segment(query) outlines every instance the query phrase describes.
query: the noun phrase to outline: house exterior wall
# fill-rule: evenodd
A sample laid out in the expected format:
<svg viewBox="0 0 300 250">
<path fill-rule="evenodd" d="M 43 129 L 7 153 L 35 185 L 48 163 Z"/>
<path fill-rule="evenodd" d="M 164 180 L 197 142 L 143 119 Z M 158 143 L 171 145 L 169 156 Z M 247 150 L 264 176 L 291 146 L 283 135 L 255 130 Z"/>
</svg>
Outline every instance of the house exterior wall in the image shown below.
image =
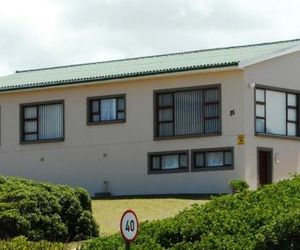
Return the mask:
<svg viewBox="0 0 300 250">
<path fill-rule="evenodd" d="M 295 173 L 300 171 L 300 142 L 299 138 L 290 139 L 285 137 L 271 137 L 255 136 L 255 130 L 254 123 L 255 119 L 254 98 L 254 89 L 249 88 L 249 83 L 254 83 L 267 86 L 300 91 L 300 52 L 297 52 L 272 59 L 250 66 L 245 69 L 243 92 L 245 113 L 245 133 L 247 142 L 245 146 L 245 178 L 252 188 L 256 188 L 258 184 L 257 165 L 257 148 L 260 147 L 273 149 L 273 181 L 275 182 L 290 177 L 290 174 Z M 277 159 L 274 158 L 277 153 Z"/>
<path fill-rule="evenodd" d="M 244 111 L 247 107 L 242 94 L 246 87 L 243 84 L 244 80 L 242 71 L 231 71 L 227 72 L 203 73 L 188 73 L 184 75 L 164 76 L 145 79 L 140 78 L 91 85 L 4 93 L 0 94 L 1 119 L 0 173 L 4 175 L 22 176 L 39 180 L 85 187 L 92 193 L 104 191 L 103 181 L 108 181 L 108 190 L 113 195 L 200 193 L 221 193 L 229 191 L 228 182 L 232 179 L 245 177 L 244 165 L 245 161 L 245 145 L 237 145 L 237 135 L 244 133 L 245 123 Z M 222 134 L 218 136 L 187 138 L 164 140 L 153 140 L 153 91 L 163 89 L 206 85 L 221 84 Z M 218 147 L 234 147 L 234 170 L 227 170 L 158 174 L 148 175 L 147 153 L 152 152 L 214 148 Z M 65 140 L 61 142 L 27 144 L 22 146 L 19 142 L 19 105 L 25 103 L 47 101 L 64 100 L 65 110 Z M 88 97 L 110 95 L 115 94 L 126 94 L 126 123 L 88 126 L 86 119 L 86 103 Z M 230 117 L 230 110 L 235 110 L 235 115 Z M 255 173 L 247 171 L 247 177 Z M 247 128 L 247 133 L 251 133 L 251 127 Z M 248 80 L 253 76 L 248 73 Z M 250 143 L 255 143 L 252 138 Z"/>
</svg>

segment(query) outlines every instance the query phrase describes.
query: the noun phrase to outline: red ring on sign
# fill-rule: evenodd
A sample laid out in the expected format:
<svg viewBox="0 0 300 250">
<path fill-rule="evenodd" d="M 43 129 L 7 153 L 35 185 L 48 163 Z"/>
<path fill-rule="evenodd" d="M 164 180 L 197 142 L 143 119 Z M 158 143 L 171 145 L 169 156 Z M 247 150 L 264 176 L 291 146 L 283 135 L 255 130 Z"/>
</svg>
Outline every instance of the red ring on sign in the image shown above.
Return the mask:
<svg viewBox="0 0 300 250">
<path fill-rule="evenodd" d="M 134 241 L 137 236 L 138 233 L 139 223 L 136 213 L 131 209 L 129 209 L 125 211 L 122 216 L 120 222 L 120 228 L 121 234 L 123 238 L 124 239 L 128 242 L 130 242 Z M 122 228 L 122 223 L 123 219 L 127 213 L 132 213 L 136 220 L 137 224 L 137 230 L 135 236 L 131 239 L 127 239 L 126 237 L 123 233 Z"/>
</svg>

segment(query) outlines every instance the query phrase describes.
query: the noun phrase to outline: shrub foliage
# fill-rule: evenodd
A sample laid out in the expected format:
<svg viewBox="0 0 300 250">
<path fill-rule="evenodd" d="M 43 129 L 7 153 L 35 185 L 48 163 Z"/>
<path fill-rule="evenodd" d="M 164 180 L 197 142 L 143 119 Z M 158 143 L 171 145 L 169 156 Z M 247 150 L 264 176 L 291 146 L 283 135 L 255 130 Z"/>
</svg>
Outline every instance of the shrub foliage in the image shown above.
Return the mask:
<svg viewBox="0 0 300 250">
<path fill-rule="evenodd" d="M 243 192 L 244 191 L 248 189 L 249 187 L 249 186 L 246 181 L 235 179 L 236 180 L 232 180 L 229 184 L 229 185 L 231 188 L 233 193 Z"/>
<path fill-rule="evenodd" d="M 92 216 L 91 209 L 91 201 L 88 193 L 83 188 L 73 188 L 66 186 L 42 183 L 15 177 L 4 177 L 0 176 L 0 238 L 5 239 L 22 235 L 33 241 L 43 240 L 54 241 L 70 241 L 87 239 L 98 235 L 98 227 Z"/>
<path fill-rule="evenodd" d="M 246 191 L 237 193 L 233 195 L 228 195 L 214 198 L 209 202 L 203 205 L 193 205 L 193 207 L 180 213 L 176 217 L 150 222 L 145 222 L 141 224 L 138 237 L 132 246 L 132 249 L 209 249 L 268 249 L 272 250 L 287 249 L 300 249 L 300 176 L 296 176 L 291 180 L 285 180 L 275 184 L 267 185 L 256 191 Z M 101 238 L 96 238 L 85 243 L 82 248 L 83 250 L 94 249 L 123 249 L 125 244 L 118 233 L 109 237 Z"/>
<path fill-rule="evenodd" d="M 42 241 L 36 242 L 31 242 L 27 240 L 24 236 L 20 236 L 12 239 L 6 240 L 0 240 L 0 249 L 3 250 L 65 250 L 68 248 L 62 243 Z"/>
</svg>

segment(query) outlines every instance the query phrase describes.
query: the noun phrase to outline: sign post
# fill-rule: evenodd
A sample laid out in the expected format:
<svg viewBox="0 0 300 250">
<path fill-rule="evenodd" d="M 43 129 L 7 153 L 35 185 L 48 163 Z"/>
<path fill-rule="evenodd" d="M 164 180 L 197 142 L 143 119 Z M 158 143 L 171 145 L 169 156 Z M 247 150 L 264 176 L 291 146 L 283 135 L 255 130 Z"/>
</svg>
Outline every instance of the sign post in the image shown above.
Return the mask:
<svg viewBox="0 0 300 250">
<path fill-rule="evenodd" d="M 137 217 L 134 211 L 132 210 L 126 210 L 123 214 L 121 218 L 120 225 L 120 229 L 122 236 L 125 241 L 125 249 L 128 250 L 130 249 L 130 243 L 135 240 L 138 230 L 138 226 L 139 226 Z"/>
</svg>

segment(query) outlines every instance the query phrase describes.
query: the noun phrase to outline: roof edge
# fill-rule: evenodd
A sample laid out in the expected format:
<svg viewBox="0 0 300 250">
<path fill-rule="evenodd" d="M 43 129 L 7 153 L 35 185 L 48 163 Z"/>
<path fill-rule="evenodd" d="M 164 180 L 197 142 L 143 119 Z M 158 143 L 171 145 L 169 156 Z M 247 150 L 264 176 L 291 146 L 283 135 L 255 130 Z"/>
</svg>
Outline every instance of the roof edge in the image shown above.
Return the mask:
<svg viewBox="0 0 300 250">
<path fill-rule="evenodd" d="M 72 79 L 68 81 L 65 80 L 61 81 L 51 82 L 40 84 L 39 83 L 27 85 L 20 87 L 13 86 L 9 88 L 0 88 L 0 94 L 3 93 L 21 91 L 29 91 L 34 89 L 55 88 L 59 87 L 78 86 L 83 86 L 88 83 L 99 82 L 119 80 L 131 79 L 141 77 L 148 77 L 171 74 L 172 75 L 178 73 L 190 73 L 198 71 L 205 73 L 210 72 L 224 71 L 235 70 L 241 70 L 238 66 L 238 62 L 231 62 L 233 63 L 228 63 L 221 66 L 217 65 L 204 67 L 198 67 L 188 68 L 177 70 L 170 70 L 151 72 L 138 73 L 138 74 L 125 75 L 111 76 L 95 78 L 85 79 Z"/>
<path fill-rule="evenodd" d="M 277 44 L 282 43 L 300 41 L 299 37 L 298 39 L 284 40 L 275 41 L 271 42 L 267 42 L 251 44 L 233 46 L 209 48 L 210 49 L 195 50 L 179 52 L 162 54 L 151 55 L 149 56 L 135 57 L 112 60 L 111 60 L 96 62 L 87 63 L 73 64 L 57 66 L 41 68 L 22 70 L 16 70 L 15 73 L 23 73 L 37 71 L 48 70 L 64 68 L 80 66 L 84 66 L 98 64 L 110 63 L 126 61 L 149 58 L 160 57 L 170 56 L 175 55 L 180 55 L 210 51 L 221 50 L 225 49 L 240 48 L 256 46 L 261 46 L 266 45 Z"/>
<path fill-rule="evenodd" d="M 252 60 L 241 62 L 239 63 L 239 67 L 240 69 L 244 69 L 245 68 L 256 64 L 259 63 L 272 59 L 286 55 L 296 52 L 300 51 L 300 45 L 295 45 L 297 46 L 294 46 L 284 49 L 280 51 L 275 52 L 271 54 L 256 58 Z"/>
</svg>

